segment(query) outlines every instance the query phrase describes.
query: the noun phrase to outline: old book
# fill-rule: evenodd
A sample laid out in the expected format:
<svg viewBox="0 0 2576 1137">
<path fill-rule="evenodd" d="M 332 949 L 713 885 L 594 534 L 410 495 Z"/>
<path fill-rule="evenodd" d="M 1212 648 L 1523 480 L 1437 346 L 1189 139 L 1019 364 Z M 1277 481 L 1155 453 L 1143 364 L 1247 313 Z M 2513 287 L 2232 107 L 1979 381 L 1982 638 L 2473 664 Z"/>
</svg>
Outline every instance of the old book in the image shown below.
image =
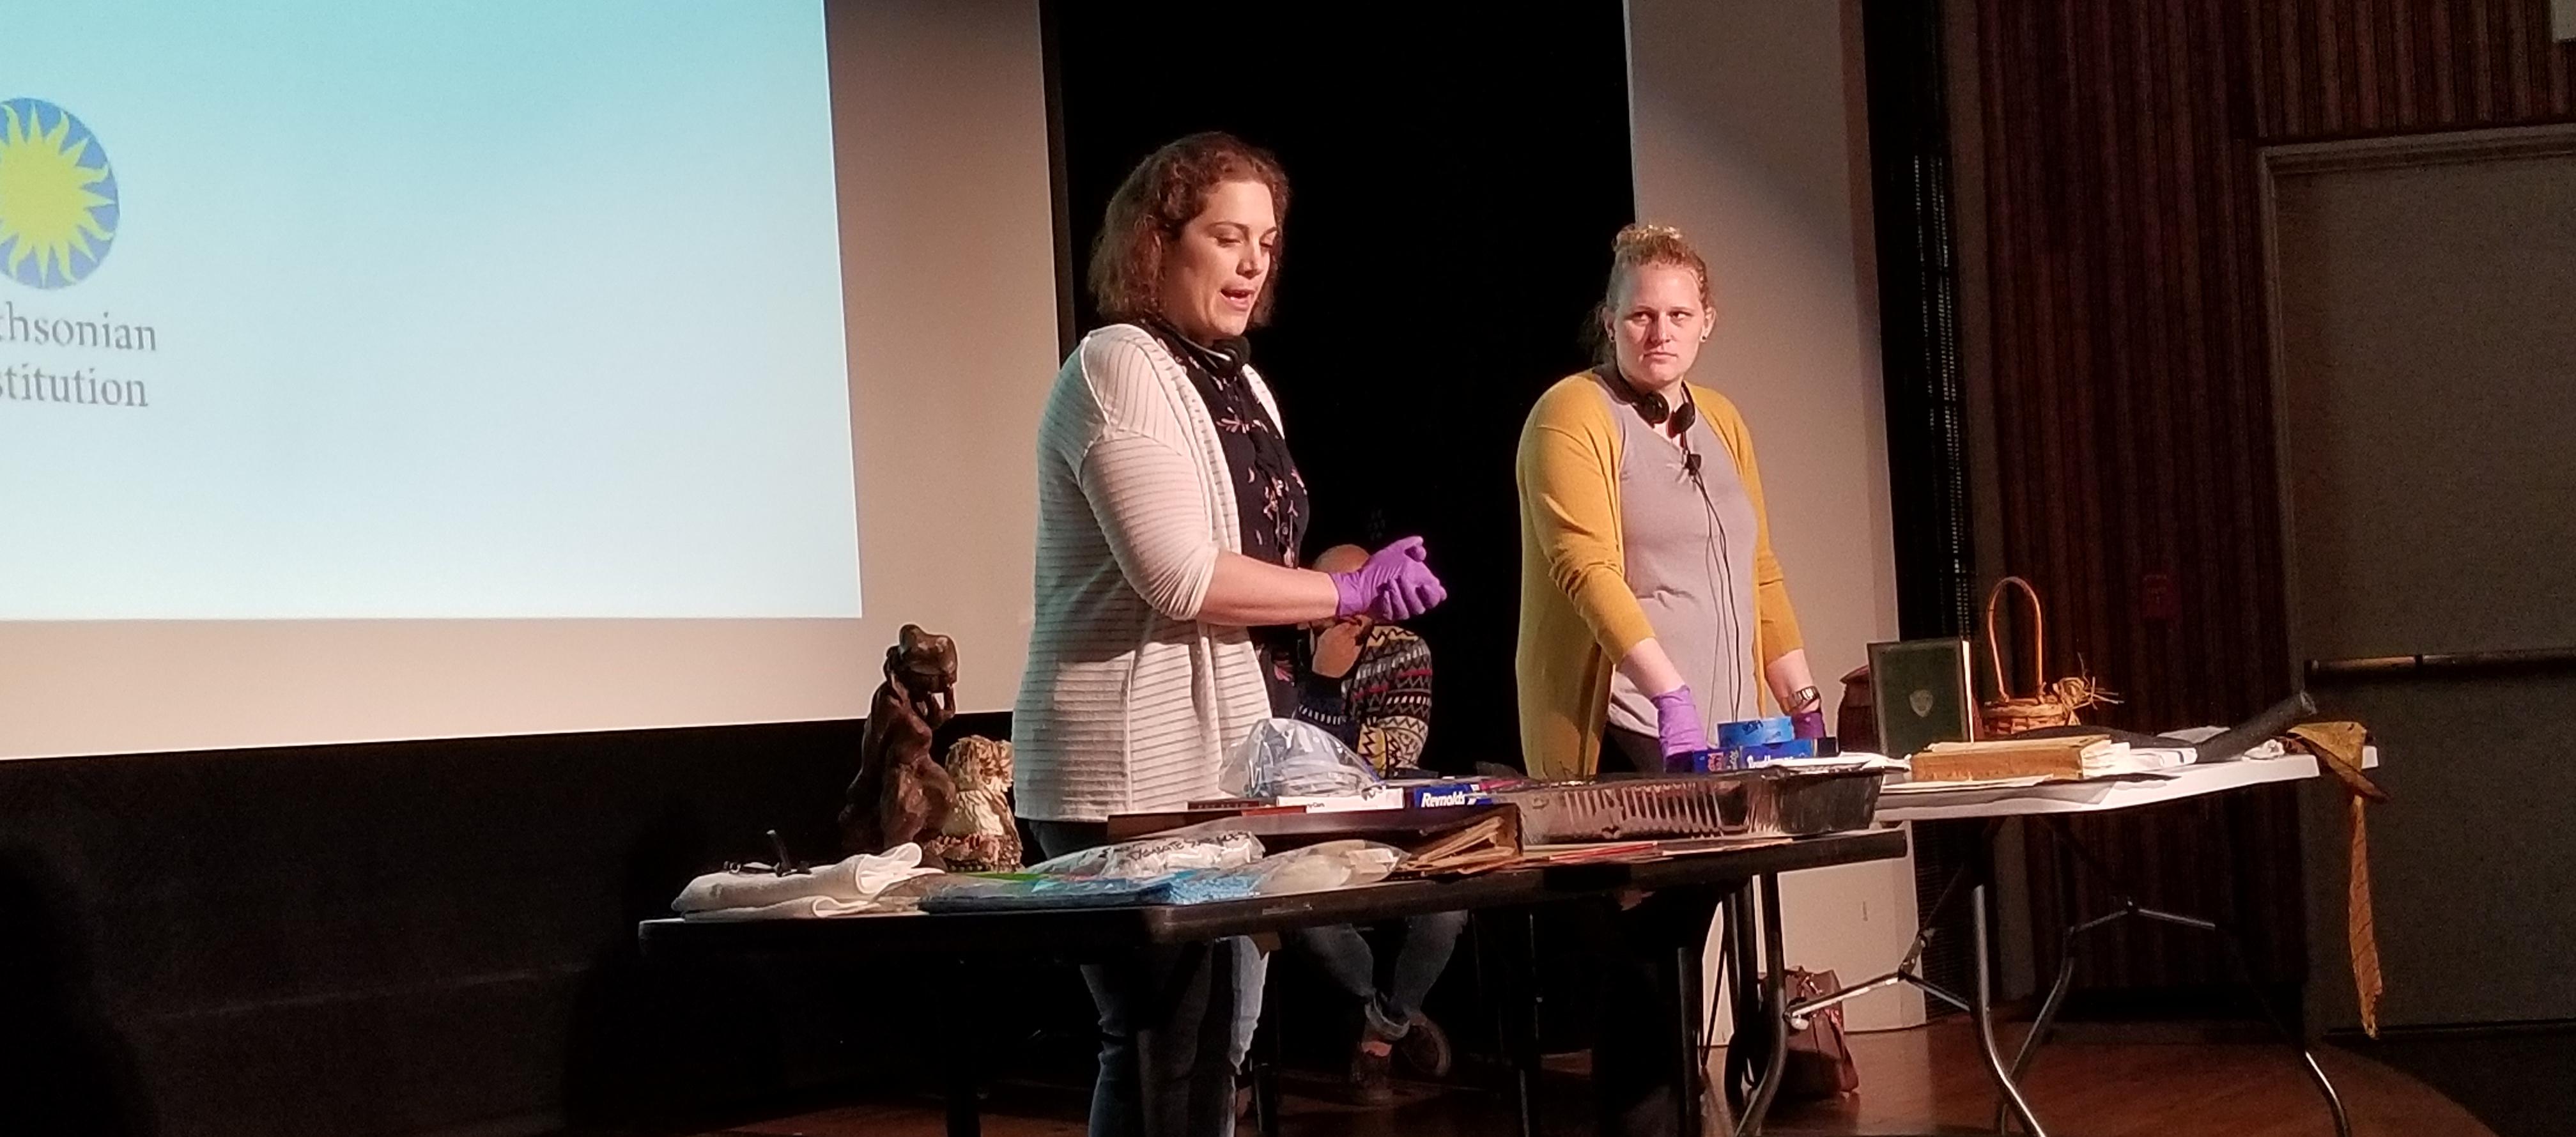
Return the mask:
<svg viewBox="0 0 2576 1137">
<path fill-rule="evenodd" d="M 1503 804 L 1467 824 L 1440 835 L 1412 850 L 1398 871 L 1406 875 L 1421 876 L 1463 875 L 1509 866 L 1520 861 L 1523 851 L 1516 808 Z"/>
<path fill-rule="evenodd" d="M 2088 760 L 2098 763 L 2123 749 L 2104 735 L 2038 739 L 2013 738 L 1975 742 L 1938 742 L 1918 751 L 1911 757 L 1911 780 L 1916 783 L 1999 780 L 2036 777 L 2057 780 L 2077 780 L 2089 775 Z"/>
<path fill-rule="evenodd" d="M 1977 705 L 1972 691 L 1971 643 L 1963 638 L 1878 643 L 1870 646 L 1870 671 L 1880 745 L 1884 754 L 1899 758 L 1909 756 L 1935 743 L 1974 740 Z"/>
<path fill-rule="evenodd" d="M 1514 863 L 1521 857 L 1522 841 L 1518 810 L 1507 803 L 1438 807 L 1290 813 L 1253 813 L 1192 826 L 1188 832 L 1205 832 L 1219 827 L 1251 833 L 1272 853 L 1333 840 L 1363 839 L 1393 846 L 1409 854 L 1396 874 L 1430 876 L 1481 871 Z"/>
</svg>

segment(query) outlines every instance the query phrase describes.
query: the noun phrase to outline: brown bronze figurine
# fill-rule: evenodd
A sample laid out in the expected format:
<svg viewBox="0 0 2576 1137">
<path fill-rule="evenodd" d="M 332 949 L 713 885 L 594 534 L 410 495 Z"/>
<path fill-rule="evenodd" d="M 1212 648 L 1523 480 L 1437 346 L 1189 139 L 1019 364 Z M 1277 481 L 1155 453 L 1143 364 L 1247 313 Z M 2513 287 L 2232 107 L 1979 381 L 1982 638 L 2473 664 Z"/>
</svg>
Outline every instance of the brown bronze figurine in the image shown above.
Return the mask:
<svg viewBox="0 0 2576 1137">
<path fill-rule="evenodd" d="M 888 649 L 884 669 L 885 679 L 874 694 L 862 737 L 859 771 L 848 788 L 839 824 L 845 853 L 877 853 L 894 846 L 937 838 L 956 801 L 956 788 L 949 774 L 932 756 L 933 732 L 953 716 L 958 660 L 953 640 L 908 624 L 901 629 L 898 644 Z"/>
</svg>

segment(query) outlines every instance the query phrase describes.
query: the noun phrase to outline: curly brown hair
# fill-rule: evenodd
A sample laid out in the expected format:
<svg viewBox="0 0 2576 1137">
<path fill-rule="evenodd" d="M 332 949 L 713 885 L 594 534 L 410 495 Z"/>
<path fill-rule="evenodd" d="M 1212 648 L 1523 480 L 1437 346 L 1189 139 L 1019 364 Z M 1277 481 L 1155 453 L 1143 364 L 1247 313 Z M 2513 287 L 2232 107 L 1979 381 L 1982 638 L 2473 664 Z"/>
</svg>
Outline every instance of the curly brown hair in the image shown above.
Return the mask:
<svg viewBox="0 0 2576 1137">
<path fill-rule="evenodd" d="M 1710 272 L 1706 261 L 1679 230 L 1669 226 L 1638 223 L 1622 227 L 1614 238 L 1611 264 L 1603 297 L 1586 329 L 1600 364 L 1615 363 L 1615 341 L 1604 326 L 1617 316 L 1618 292 L 1623 281 L 1645 266 L 1659 265 L 1689 269 L 1695 274 L 1702 306 L 1713 310 L 1714 304 Z"/>
<path fill-rule="evenodd" d="M 1283 226 L 1289 203 L 1289 185 L 1283 170 L 1271 154 L 1222 131 L 1194 133 L 1166 144 L 1140 162 L 1113 194 L 1089 261 L 1088 284 L 1103 318 L 1117 322 L 1135 321 L 1156 313 L 1165 249 L 1205 207 L 1211 191 L 1227 181 L 1255 181 L 1267 187 Z M 1250 318 L 1255 327 L 1268 322 L 1280 260 L 1274 248 L 1271 270 Z"/>
</svg>

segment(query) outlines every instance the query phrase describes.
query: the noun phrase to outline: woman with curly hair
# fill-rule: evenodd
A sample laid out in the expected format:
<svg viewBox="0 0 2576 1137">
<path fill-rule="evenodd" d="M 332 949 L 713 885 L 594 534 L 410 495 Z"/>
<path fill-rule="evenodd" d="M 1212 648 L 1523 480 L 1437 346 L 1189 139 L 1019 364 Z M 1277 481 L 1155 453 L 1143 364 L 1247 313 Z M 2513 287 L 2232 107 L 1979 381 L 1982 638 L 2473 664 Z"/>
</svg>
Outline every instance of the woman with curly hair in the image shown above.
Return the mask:
<svg viewBox="0 0 2576 1137">
<path fill-rule="evenodd" d="M 1268 386 L 1250 364 L 1245 332 L 1270 312 L 1289 185 L 1273 157 L 1225 134 L 1185 136 L 1148 156 L 1114 193 L 1090 266 L 1090 285 L 1107 324 L 1085 336 L 1057 373 L 1041 422 L 1033 624 L 1013 725 L 1018 810 L 1049 857 L 1104 843 L 1110 814 L 1183 808 L 1189 801 L 1217 796 L 1221 754 L 1274 711 L 1263 656 L 1296 642 L 1300 625 L 1364 612 L 1381 620 L 1408 620 L 1446 597 L 1415 537 L 1381 548 L 1356 569 L 1329 574 L 1299 567 L 1309 504 Z M 1234 965 L 1243 953 L 1231 944 L 1177 948 L 1085 970 L 1105 1035 L 1090 1124 L 1093 1135 L 1225 1133 L 1232 1123 Z"/>
</svg>

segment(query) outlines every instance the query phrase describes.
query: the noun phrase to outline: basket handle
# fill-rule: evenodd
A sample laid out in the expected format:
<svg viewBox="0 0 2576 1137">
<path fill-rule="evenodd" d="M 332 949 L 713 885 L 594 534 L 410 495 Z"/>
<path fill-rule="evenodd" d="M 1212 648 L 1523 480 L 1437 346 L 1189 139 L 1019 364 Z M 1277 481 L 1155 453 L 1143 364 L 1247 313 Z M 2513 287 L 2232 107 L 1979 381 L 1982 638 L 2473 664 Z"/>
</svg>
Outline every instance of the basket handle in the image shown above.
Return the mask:
<svg viewBox="0 0 2576 1137">
<path fill-rule="evenodd" d="M 1997 582 L 1988 599 L 1985 614 L 1985 638 L 1994 672 L 1997 696 L 2004 698 L 2016 697 L 2006 674 L 1997 631 L 1997 613 L 2008 588 L 2018 588 L 2028 599 L 2032 621 L 2031 636 L 2035 691 L 2045 685 L 2044 653 L 2045 649 L 2044 612 L 2039 595 L 2029 581 L 2017 576 L 2006 576 Z"/>
</svg>

